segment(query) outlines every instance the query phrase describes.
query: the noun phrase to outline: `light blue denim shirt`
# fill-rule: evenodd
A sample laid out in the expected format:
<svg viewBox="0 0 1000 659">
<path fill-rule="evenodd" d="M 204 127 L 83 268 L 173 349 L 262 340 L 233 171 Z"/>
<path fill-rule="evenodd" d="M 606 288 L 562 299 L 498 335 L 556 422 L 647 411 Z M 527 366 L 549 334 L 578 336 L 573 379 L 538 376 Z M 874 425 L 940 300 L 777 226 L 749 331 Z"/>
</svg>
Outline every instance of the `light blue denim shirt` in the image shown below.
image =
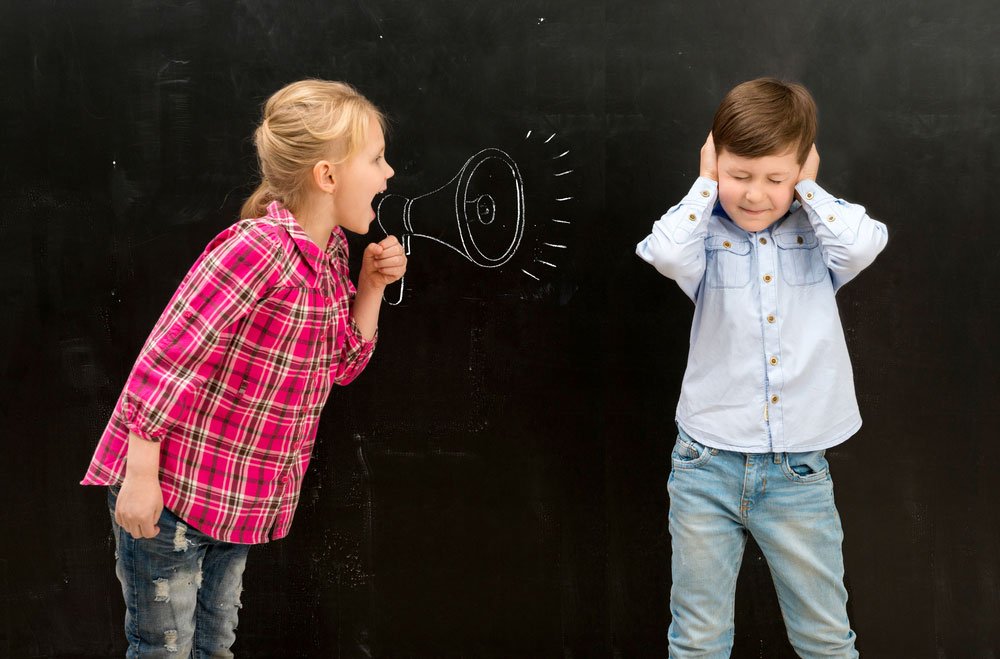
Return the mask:
<svg viewBox="0 0 1000 659">
<path fill-rule="evenodd" d="M 736 226 L 717 203 L 717 182 L 700 177 L 688 194 L 653 225 L 652 233 L 637 246 L 637 254 L 678 285 L 695 303 L 688 362 L 676 411 L 676 422 L 690 437 L 713 448 L 751 453 L 812 451 L 831 447 L 851 437 L 861 426 L 850 361 L 835 298 L 836 291 L 867 267 L 883 249 L 888 238 L 885 225 L 869 217 L 864 208 L 833 197 L 811 180 L 802 181 L 795 187 L 804 203 L 794 202 L 788 214 L 767 229 L 752 234 Z"/>
</svg>

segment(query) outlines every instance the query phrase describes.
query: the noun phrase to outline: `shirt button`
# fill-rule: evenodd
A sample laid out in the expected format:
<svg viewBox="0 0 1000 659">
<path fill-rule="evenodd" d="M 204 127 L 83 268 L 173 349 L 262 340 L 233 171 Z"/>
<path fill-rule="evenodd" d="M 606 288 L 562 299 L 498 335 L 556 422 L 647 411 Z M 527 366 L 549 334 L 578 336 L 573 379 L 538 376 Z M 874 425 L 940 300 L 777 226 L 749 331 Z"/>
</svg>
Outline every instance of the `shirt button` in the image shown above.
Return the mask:
<svg viewBox="0 0 1000 659">
<path fill-rule="evenodd" d="M 768 315 L 767 318 L 767 322 L 769 323 L 773 323 L 777 320 L 776 319 L 774 315 Z"/>
<path fill-rule="evenodd" d="M 806 195 L 806 199 L 811 200 L 814 198 L 814 193 L 812 192 L 808 192 Z"/>
<path fill-rule="evenodd" d="M 771 399 L 771 403 L 775 404 L 779 402 L 779 397 L 776 395 L 772 395 L 770 401 Z"/>
<path fill-rule="evenodd" d="M 826 218 L 828 220 L 826 221 L 832 222 L 836 219 L 834 215 L 831 215 Z"/>
<path fill-rule="evenodd" d="M 688 219 L 691 221 L 696 221 L 697 217 L 696 215 L 692 213 L 691 215 L 690 213 Z"/>
<path fill-rule="evenodd" d="M 766 273 L 763 277 L 763 281 L 766 283 L 770 283 L 772 280 L 772 276 Z"/>
<path fill-rule="evenodd" d="M 707 190 L 702 190 L 701 192 L 701 196 L 705 198 L 709 197 L 710 196 L 710 192 Z"/>
<path fill-rule="evenodd" d="M 778 360 L 776 357 L 772 356 L 769 361 L 772 366 L 777 365 L 778 361 Z"/>
<path fill-rule="evenodd" d="M 797 244 L 801 245 L 802 244 L 804 243 L 804 240 L 802 236 L 797 236 L 796 240 Z"/>
<path fill-rule="evenodd" d="M 724 241 L 723 243 L 723 247 L 727 248 L 727 249 L 732 247 L 732 246 L 731 242 L 727 241 Z"/>
<path fill-rule="evenodd" d="M 766 245 L 767 243 L 767 239 L 762 237 L 759 240 L 760 244 L 762 245 Z"/>
</svg>

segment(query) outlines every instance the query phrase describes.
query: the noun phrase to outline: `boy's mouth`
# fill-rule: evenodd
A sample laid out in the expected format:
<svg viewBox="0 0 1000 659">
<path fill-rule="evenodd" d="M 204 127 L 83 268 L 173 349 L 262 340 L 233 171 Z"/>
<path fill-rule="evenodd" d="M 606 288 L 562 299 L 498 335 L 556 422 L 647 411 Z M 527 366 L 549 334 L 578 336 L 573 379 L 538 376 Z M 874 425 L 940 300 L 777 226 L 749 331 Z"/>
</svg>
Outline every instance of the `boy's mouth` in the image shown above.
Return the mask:
<svg viewBox="0 0 1000 659">
<path fill-rule="evenodd" d="M 749 215 L 753 216 L 757 216 L 767 212 L 771 209 L 753 210 L 741 207 L 740 206 L 740 210 L 741 210 Z"/>
</svg>

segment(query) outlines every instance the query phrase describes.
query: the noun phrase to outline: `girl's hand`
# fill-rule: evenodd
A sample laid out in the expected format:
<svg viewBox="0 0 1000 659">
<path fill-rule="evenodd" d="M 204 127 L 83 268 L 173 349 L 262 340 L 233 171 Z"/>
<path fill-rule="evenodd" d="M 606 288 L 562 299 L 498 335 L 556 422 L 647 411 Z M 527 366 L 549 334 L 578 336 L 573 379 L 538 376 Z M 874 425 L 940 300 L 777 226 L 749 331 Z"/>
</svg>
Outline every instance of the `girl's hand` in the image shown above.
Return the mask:
<svg viewBox="0 0 1000 659">
<path fill-rule="evenodd" d="M 160 530 L 156 523 L 163 509 L 163 499 L 159 481 L 155 476 L 131 477 L 126 475 L 116 501 L 115 522 L 136 539 L 156 537 Z"/>
<path fill-rule="evenodd" d="M 717 156 L 712 133 L 710 132 L 706 141 L 701 149 L 700 156 L 700 176 L 718 181 Z"/>
<path fill-rule="evenodd" d="M 370 243 L 364 251 L 359 279 L 359 286 L 370 287 L 376 290 L 380 290 L 403 277 L 406 269 L 407 259 L 402 246 L 394 236 L 389 236 L 377 243 Z"/>
</svg>

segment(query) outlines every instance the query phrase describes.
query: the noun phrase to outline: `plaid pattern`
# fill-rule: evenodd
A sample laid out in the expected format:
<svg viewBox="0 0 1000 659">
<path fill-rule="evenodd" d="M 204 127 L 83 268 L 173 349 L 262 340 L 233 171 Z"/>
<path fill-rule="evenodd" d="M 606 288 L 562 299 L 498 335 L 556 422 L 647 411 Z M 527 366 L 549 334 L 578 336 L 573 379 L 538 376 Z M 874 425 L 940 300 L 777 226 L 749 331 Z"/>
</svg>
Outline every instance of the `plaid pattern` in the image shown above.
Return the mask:
<svg viewBox="0 0 1000 659">
<path fill-rule="evenodd" d="M 364 340 L 349 313 L 355 290 L 349 278 L 346 237 L 336 227 L 324 253 L 310 240 L 288 211 L 272 202 L 265 217 L 240 221 L 215 237 L 184 278 L 143 347 L 97 447 L 82 485 L 119 484 L 124 477 L 129 431 L 147 440 L 161 441 L 160 480 L 166 507 L 192 526 L 215 539 L 236 543 L 262 543 L 288 534 L 315 438 L 319 417 L 333 382 L 345 386 L 368 364 L 376 342 Z"/>
</svg>

